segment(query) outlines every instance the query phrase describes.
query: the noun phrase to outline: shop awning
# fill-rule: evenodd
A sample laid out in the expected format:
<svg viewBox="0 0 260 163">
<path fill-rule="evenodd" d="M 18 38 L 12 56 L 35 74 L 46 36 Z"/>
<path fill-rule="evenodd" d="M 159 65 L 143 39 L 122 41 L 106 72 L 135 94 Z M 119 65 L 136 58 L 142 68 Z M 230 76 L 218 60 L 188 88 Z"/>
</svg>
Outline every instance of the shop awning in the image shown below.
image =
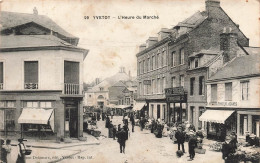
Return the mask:
<svg viewBox="0 0 260 163">
<path fill-rule="evenodd" d="M 146 104 L 145 102 L 139 102 L 141 103 L 136 103 L 133 108 L 133 110 L 136 110 L 137 111 L 142 109 Z"/>
<path fill-rule="evenodd" d="M 226 119 L 235 111 L 227 110 L 206 110 L 199 118 L 200 121 L 212 122 L 216 123 L 220 123 L 224 124 Z"/>
<path fill-rule="evenodd" d="M 124 109 L 132 106 L 129 105 L 116 105 L 115 108 L 116 108 Z"/>
<path fill-rule="evenodd" d="M 18 120 L 18 123 L 23 124 L 48 124 L 49 120 L 50 120 L 51 116 L 53 113 L 53 109 L 47 109 L 31 108 L 24 108 Z M 52 122 L 51 125 L 53 125 Z"/>
</svg>

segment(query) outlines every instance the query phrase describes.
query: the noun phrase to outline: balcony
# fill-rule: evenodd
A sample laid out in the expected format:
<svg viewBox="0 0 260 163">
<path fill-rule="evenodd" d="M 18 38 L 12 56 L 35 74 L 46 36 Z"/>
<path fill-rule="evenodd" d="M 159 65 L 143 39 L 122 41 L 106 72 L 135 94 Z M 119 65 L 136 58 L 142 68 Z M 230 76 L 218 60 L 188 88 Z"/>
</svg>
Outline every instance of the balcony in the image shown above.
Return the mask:
<svg viewBox="0 0 260 163">
<path fill-rule="evenodd" d="M 0 90 L 3 90 L 3 83 L 0 83 Z"/>
<path fill-rule="evenodd" d="M 79 84 L 65 83 L 64 84 L 64 94 L 71 95 L 79 95 L 80 93 L 80 85 Z"/>
<path fill-rule="evenodd" d="M 38 89 L 38 83 L 25 83 L 24 85 L 24 89 Z"/>
</svg>

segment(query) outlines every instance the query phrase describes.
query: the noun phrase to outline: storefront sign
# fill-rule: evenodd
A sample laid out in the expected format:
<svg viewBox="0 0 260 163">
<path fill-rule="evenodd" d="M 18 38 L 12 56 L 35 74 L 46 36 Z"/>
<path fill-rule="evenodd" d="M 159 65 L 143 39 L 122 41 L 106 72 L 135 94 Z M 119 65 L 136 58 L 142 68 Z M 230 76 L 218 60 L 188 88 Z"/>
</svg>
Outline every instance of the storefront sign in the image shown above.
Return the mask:
<svg viewBox="0 0 260 163">
<path fill-rule="evenodd" d="M 151 80 L 144 80 L 143 83 L 145 85 L 151 85 Z"/>
<path fill-rule="evenodd" d="M 169 88 L 165 89 L 165 92 L 166 96 L 177 95 L 184 95 L 184 88 L 182 87 L 175 87 L 173 88 Z"/>
<path fill-rule="evenodd" d="M 237 102 L 210 102 L 209 105 L 214 106 L 237 106 Z"/>
<path fill-rule="evenodd" d="M 168 97 L 166 98 L 167 102 L 186 102 L 186 99 L 184 95 L 176 95 L 178 96 L 174 96 Z"/>
</svg>

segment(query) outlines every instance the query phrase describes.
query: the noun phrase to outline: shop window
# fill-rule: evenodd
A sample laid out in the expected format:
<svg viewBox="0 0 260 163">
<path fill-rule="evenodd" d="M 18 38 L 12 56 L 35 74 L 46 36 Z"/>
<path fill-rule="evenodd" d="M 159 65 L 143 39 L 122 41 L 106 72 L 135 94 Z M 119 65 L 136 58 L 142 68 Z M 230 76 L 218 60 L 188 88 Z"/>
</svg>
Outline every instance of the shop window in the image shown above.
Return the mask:
<svg viewBox="0 0 260 163">
<path fill-rule="evenodd" d="M 200 76 L 199 79 L 199 95 L 204 95 L 205 87 L 205 81 L 204 76 Z"/>
<path fill-rule="evenodd" d="M 249 96 L 249 81 L 245 81 L 241 82 L 241 96 L 243 97 L 241 97 L 243 101 L 244 101 L 248 100 Z"/>
<path fill-rule="evenodd" d="M 50 102 L 40 102 L 40 107 L 43 108 L 51 108 L 52 107 L 52 103 Z"/>
<path fill-rule="evenodd" d="M 3 130 L 1 131 L 5 130 L 7 132 L 16 130 L 15 129 L 15 109 L 0 109 L 0 130 Z"/>
<path fill-rule="evenodd" d="M 190 96 L 193 96 L 194 94 L 194 90 L 195 78 L 190 78 Z"/>
<path fill-rule="evenodd" d="M 225 101 L 232 101 L 232 83 L 231 82 L 229 83 L 225 83 Z"/>
<path fill-rule="evenodd" d="M 217 84 L 211 84 L 211 102 L 217 102 Z"/>
</svg>

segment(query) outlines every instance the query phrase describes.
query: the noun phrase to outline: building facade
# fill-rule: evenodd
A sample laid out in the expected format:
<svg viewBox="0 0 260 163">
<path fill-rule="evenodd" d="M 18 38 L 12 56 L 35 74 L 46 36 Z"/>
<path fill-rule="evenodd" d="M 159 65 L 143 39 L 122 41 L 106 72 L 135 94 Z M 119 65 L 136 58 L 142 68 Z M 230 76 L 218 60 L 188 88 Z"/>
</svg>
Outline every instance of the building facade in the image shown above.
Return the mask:
<svg viewBox="0 0 260 163">
<path fill-rule="evenodd" d="M 171 29 L 164 29 L 159 33 L 158 38 L 149 38 L 146 45 L 140 45 L 140 51 L 137 55 L 138 93 L 137 101 L 145 102 L 148 103 L 149 116 L 155 118 L 161 118 L 168 122 L 182 122 L 187 120 L 190 122 L 195 124 L 196 128 L 203 125 L 198 120 L 199 115 L 205 110 L 206 102 L 206 97 L 205 84 L 208 75 L 207 69 L 199 68 L 201 69 L 197 71 L 199 62 L 192 58 L 197 58 L 196 54 L 205 56 L 201 60 L 201 66 L 204 65 L 214 59 L 213 55 L 218 56 L 221 52 L 220 45 L 220 34 L 227 30 L 237 33 L 237 40 L 241 46 L 245 47 L 249 45 L 249 40 L 241 31 L 238 25 L 234 23 L 221 7 L 219 0 L 205 0 L 205 11 L 197 12 L 190 17 L 179 23 Z M 166 54 L 166 61 L 164 62 L 163 56 L 163 52 Z M 191 90 L 191 85 L 198 85 L 198 89 L 194 87 Z M 228 60 L 227 55 L 223 54 L 224 60 Z M 217 68 L 212 65 L 212 72 Z M 189 71 L 189 69 L 197 69 L 194 71 Z M 160 34 L 164 34 L 162 38 Z M 216 62 L 220 62 L 220 60 L 216 60 Z M 196 57 L 189 57 L 193 55 Z M 163 49 L 167 50 L 164 52 Z M 162 64 L 166 66 L 161 66 Z"/>
<path fill-rule="evenodd" d="M 38 131 L 46 133 L 52 138 L 56 138 L 61 141 L 61 138 L 72 137 L 78 138 L 83 136 L 83 119 L 82 115 L 83 107 L 83 62 L 88 52 L 88 50 L 77 47 L 77 42 L 71 42 L 58 38 L 64 34 L 72 40 L 75 38 L 68 34 L 55 23 L 47 17 L 35 14 L 26 14 L 2 12 L 3 18 L 1 18 L 1 23 L 4 27 L 1 31 L 0 65 L 1 69 L 0 111 L 1 121 L 1 134 L 6 136 L 11 135 L 20 135 L 21 132 L 23 137 L 29 137 L 34 135 L 33 132 Z M 22 23 L 12 27 L 12 20 Z M 25 20 L 35 21 L 23 26 Z M 49 25 L 57 28 L 48 29 Z"/>
</svg>

